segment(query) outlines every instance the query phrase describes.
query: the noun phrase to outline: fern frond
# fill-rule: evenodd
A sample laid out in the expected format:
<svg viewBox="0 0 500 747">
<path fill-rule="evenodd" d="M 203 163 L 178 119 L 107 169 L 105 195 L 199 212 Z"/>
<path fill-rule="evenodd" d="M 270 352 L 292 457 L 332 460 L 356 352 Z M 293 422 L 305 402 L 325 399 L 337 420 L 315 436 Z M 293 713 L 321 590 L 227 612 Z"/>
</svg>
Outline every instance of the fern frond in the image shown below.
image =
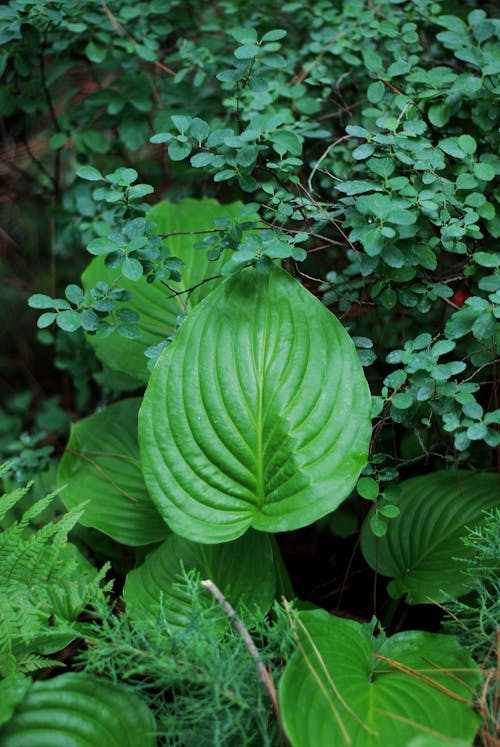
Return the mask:
<svg viewBox="0 0 500 747">
<path fill-rule="evenodd" d="M 62 648 L 79 634 L 73 623 L 84 608 L 103 595 L 102 583 L 107 567 L 98 573 L 68 541 L 68 534 L 78 521 L 83 511 L 83 506 L 76 507 L 56 520 L 37 528 L 31 527 L 31 521 L 47 508 L 59 491 L 54 491 L 34 504 L 0 534 L 0 576 L 2 583 L 0 590 L 0 675 L 31 671 L 53 665 L 53 661 L 44 656 Z M 3 496 L 2 510 L 6 513 L 30 490 L 28 486 Z"/>
<path fill-rule="evenodd" d="M 3 494 L 0 500 L 0 521 L 4 519 L 7 514 L 29 491 L 33 484 L 33 480 L 26 485 L 26 486 L 18 488 L 9 493 Z M 2 473 L 0 472 L 0 478 Z M 2 465 L 3 468 L 5 465 Z"/>
<path fill-rule="evenodd" d="M 55 497 L 59 494 L 61 489 L 57 489 L 43 498 L 35 502 L 30 508 L 26 510 L 21 519 L 18 525 L 24 527 L 28 525 L 31 520 L 35 518 L 45 510 L 51 503 Z"/>
<path fill-rule="evenodd" d="M 61 662 L 55 659 L 35 654 L 29 654 L 25 656 L 17 659 L 17 672 L 26 673 L 32 672 L 50 667 L 64 667 L 65 665 Z"/>
</svg>

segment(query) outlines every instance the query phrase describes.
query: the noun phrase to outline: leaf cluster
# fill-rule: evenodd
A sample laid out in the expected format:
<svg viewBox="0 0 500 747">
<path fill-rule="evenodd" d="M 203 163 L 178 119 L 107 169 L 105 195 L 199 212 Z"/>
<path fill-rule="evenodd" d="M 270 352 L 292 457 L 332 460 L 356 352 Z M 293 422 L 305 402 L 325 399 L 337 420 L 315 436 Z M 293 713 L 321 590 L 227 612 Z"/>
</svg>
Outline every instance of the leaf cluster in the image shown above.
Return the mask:
<svg viewBox="0 0 500 747">
<path fill-rule="evenodd" d="M 56 494 L 52 493 L 37 501 L 16 521 L 4 528 L 0 537 L 0 571 L 2 578 L 0 593 L 0 667 L 2 678 L 20 672 L 27 672 L 59 663 L 46 658 L 46 654 L 57 652 L 79 635 L 74 623 L 85 607 L 101 593 L 100 586 L 106 567 L 99 573 L 83 558 L 75 546 L 68 542 L 68 533 L 77 522 L 83 510 L 76 509 L 67 513 L 56 521 L 49 522 L 34 531 L 29 523 L 48 507 Z M 30 489 L 32 484 L 3 495 L 1 502 L 0 521 L 19 502 Z"/>
<path fill-rule="evenodd" d="M 279 744 L 279 731 L 272 715 L 268 695 L 260 682 L 256 662 L 249 653 L 242 638 L 229 623 L 224 613 L 213 599 L 207 603 L 206 592 L 201 588 L 199 572 L 184 573 L 178 581 L 179 592 L 190 599 L 188 623 L 181 629 L 173 628 L 160 607 L 155 615 L 132 619 L 126 614 L 115 614 L 109 609 L 98 607 L 99 622 L 86 628 L 85 635 L 89 645 L 79 659 L 87 671 L 124 684 L 142 697 L 155 713 L 162 744 L 175 745 L 261 745 L 268 747 Z M 259 658 L 277 682 L 281 674 L 281 662 L 287 659 L 294 647 L 289 615 L 276 603 L 270 621 L 258 611 L 243 610 L 241 615 L 258 648 Z"/>
</svg>

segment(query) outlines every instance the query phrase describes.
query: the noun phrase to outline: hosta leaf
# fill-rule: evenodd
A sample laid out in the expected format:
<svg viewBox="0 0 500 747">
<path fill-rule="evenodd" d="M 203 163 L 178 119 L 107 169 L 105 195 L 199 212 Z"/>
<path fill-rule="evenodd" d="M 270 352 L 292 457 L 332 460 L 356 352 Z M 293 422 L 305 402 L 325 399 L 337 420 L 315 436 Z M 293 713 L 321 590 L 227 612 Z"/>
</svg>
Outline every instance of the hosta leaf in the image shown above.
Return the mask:
<svg viewBox="0 0 500 747">
<path fill-rule="evenodd" d="M 130 398 L 114 404 L 72 425 L 69 441 L 59 467 L 58 484 L 66 487 L 60 495 L 67 509 L 89 500 L 80 521 L 83 525 L 93 527 L 122 543 L 137 546 L 159 541 L 168 534 L 168 529 L 151 500 L 144 483 L 140 467 L 137 437 L 137 416 L 141 398 Z"/>
<path fill-rule="evenodd" d="M 173 333 L 177 317 L 183 310 L 183 305 L 187 303 L 187 310 L 191 309 L 212 290 L 219 280 L 214 280 L 202 285 L 190 294 L 173 297 L 166 287 L 158 282 L 148 283 L 145 276 L 135 281 L 120 276 L 121 269 L 109 269 L 105 266 L 103 257 L 95 257 L 82 275 L 82 283 L 86 292 L 100 280 L 110 284 L 115 283 L 132 293 L 132 298 L 125 305 L 140 314 L 138 325 L 141 334 L 136 340 L 124 339 L 115 334 L 102 338 L 90 335 L 88 339 L 100 359 L 110 368 L 127 373 L 141 383 L 146 383 L 150 375 L 144 353 L 145 349 L 159 343 Z M 214 219 L 225 216 L 237 217 L 243 206 L 240 202 L 221 206 L 217 201 L 209 199 L 198 200 L 187 199 L 177 204 L 162 201 L 149 212 L 148 219 L 156 224 L 155 232 L 162 235 L 174 232 L 187 232 L 212 228 Z M 208 261 L 204 249 L 195 249 L 194 245 L 202 238 L 198 235 L 179 235 L 169 237 L 167 241 L 171 256 L 181 257 L 186 266 L 181 270 L 182 282 L 168 281 L 176 291 L 182 291 L 195 285 L 205 278 L 217 275 L 229 255 L 224 253 L 217 261 Z"/>
<path fill-rule="evenodd" d="M 370 626 L 350 620 L 333 617 L 323 609 L 299 614 L 299 646 L 286 667 L 280 686 L 280 705 L 285 731 L 293 747 L 331 747 L 335 745 L 351 745 L 355 747 L 406 746 L 413 737 L 431 734 L 438 738 L 463 740 L 470 745 L 480 722 L 470 705 L 474 687 L 481 679 L 478 669 L 467 652 L 460 648 L 453 637 L 418 631 L 407 631 L 385 639 L 372 637 Z"/>
<path fill-rule="evenodd" d="M 0 726 L 6 722 L 11 718 L 15 708 L 19 702 L 21 702 L 31 685 L 31 679 L 23 674 L 16 674 L 8 676 L 0 681 Z"/>
<path fill-rule="evenodd" d="M 143 615 L 148 612 L 156 613 L 160 605 L 165 618 L 170 626 L 181 627 L 189 624 L 192 601 L 188 591 L 178 585 L 182 578 L 182 566 L 187 571 L 197 569 L 203 578 L 211 578 L 235 607 L 241 603 L 250 608 L 257 604 L 264 613 L 270 608 L 275 594 L 276 584 L 271 543 L 268 535 L 250 530 L 242 537 L 231 542 L 214 545 L 201 545 L 172 534 L 157 548 L 149 554 L 143 564 L 127 574 L 124 595 L 128 613 Z"/>
<path fill-rule="evenodd" d="M 500 505 L 500 484 L 497 474 L 473 473 L 465 471 L 441 471 L 403 481 L 398 502 L 401 514 L 389 522 L 386 536 L 378 539 L 373 536 L 366 521 L 362 531 L 361 544 L 363 555 L 372 568 L 377 569 L 379 573 L 395 579 L 388 584 L 389 594 L 396 599 L 407 593 L 407 603 L 420 604 L 434 601 L 442 602 L 464 594 L 471 588 L 471 578 L 462 572 L 468 567 L 464 562 L 470 551 L 460 540 L 466 533 L 466 528 L 479 525 L 483 520 L 483 511 Z"/>
<path fill-rule="evenodd" d="M 154 747 L 156 730 L 154 717 L 143 701 L 133 693 L 119 686 L 83 673 L 67 673 L 49 680 L 34 683 L 12 718 L 0 731 L 0 744 L 4 747 L 72 747 L 139 747 Z"/>
<path fill-rule="evenodd" d="M 404 747 L 450 747 L 450 740 L 447 738 L 439 738 L 433 735 L 426 734 L 428 735 L 422 735 L 414 738 Z M 453 747 L 470 747 L 470 742 L 459 740 L 453 740 Z"/>
<path fill-rule="evenodd" d="M 263 531 L 287 531 L 310 523 L 336 508 L 350 493 L 365 462 L 370 435 L 370 394 L 353 342 L 337 319 L 299 283 L 275 266 L 266 276 L 250 268 L 223 283 L 195 309 L 182 326 L 173 344 L 163 352 L 154 370 L 139 415 L 141 458 L 146 484 L 163 517 L 175 532 L 189 539 L 207 543 L 235 539 L 250 526 Z"/>
</svg>

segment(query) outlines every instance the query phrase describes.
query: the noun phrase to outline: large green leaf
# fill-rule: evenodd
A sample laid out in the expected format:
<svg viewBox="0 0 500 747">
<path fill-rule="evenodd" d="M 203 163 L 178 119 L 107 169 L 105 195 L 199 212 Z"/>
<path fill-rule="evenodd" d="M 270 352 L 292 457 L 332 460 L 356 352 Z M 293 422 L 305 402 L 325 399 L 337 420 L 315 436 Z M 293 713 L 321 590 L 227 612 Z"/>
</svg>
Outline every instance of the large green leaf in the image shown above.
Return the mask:
<svg viewBox="0 0 500 747">
<path fill-rule="evenodd" d="M 276 586 L 272 547 L 268 535 L 249 530 L 244 536 L 231 542 L 214 545 L 203 545 L 189 541 L 173 534 L 148 555 L 144 563 L 127 575 L 124 590 L 124 597 L 128 611 L 132 614 L 157 613 L 160 605 L 165 618 L 171 626 L 182 627 L 189 624 L 192 601 L 187 591 L 178 585 L 182 577 L 182 566 L 187 571 L 197 569 L 204 578 L 211 578 L 223 592 L 234 607 L 243 604 L 252 609 L 255 604 L 265 613 L 270 607 L 274 598 Z"/>
<path fill-rule="evenodd" d="M 150 498 L 141 473 L 137 435 L 137 416 L 141 398 L 130 398 L 114 404 L 72 425 L 70 438 L 59 467 L 58 484 L 66 487 L 60 495 L 66 507 L 70 508 L 85 501 L 89 501 L 80 520 L 83 525 L 96 528 L 121 543 L 138 546 L 160 541 L 168 534 L 168 529 Z"/>
<path fill-rule="evenodd" d="M 466 568 L 464 562 L 470 552 L 460 539 L 466 534 L 466 528 L 479 525 L 484 519 L 483 511 L 500 505 L 500 482 L 497 474 L 475 473 L 460 471 L 441 471 L 410 479 L 401 483 L 401 495 L 399 499 L 400 515 L 389 522 L 387 534 L 381 538 L 376 538 L 370 530 L 368 520 L 363 526 L 361 541 L 362 552 L 369 565 L 380 573 L 393 579 L 388 586 L 389 593 L 395 599 L 407 593 L 407 602 L 411 604 L 429 603 L 433 601 L 443 602 L 466 593 L 471 587 L 471 578 L 463 572 Z"/>
<path fill-rule="evenodd" d="M 188 295 L 173 298 L 166 287 L 157 282 L 149 284 L 144 277 L 135 282 L 120 276 L 120 268 L 112 270 L 105 267 L 103 255 L 92 260 L 82 276 L 83 287 L 87 290 L 95 286 L 98 281 L 103 281 L 111 285 L 119 278 L 118 286 L 132 292 L 132 299 L 125 305 L 140 314 L 138 325 L 142 335 L 136 339 L 123 338 L 116 333 L 102 339 L 94 335 L 87 336 L 98 356 L 109 368 L 124 372 L 142 383 L 147 382 L 150 374 L 144 352 L 147 347 L 160 343 L 173 333 L 177 317 L 183 310 L 187 301 L 187 310 L 191 309 L 219 283 L 218 279 L 205 283 Z M 212 199 L 186 199 L 176 205 L 165 201 L 155 206 L 148 214 L 148 220 L 156 224 L 155 232 L 162 235 L 177 232 L 199 231 L 212 228 L 214 219 L 225 216 L 236 217 L 241 212 L 242 202 L 223 205 Z M 177 292 L 189 289 L 204 279 L 219 274 L 223 263 L 228 259 L 225 253 L 217 261 L 208 261 L 205 250 L 193 248 L 203 235 L 172 235 L 166 242 L 172 255 L 181 258 L 186 265 L 181 272 L 182 282 L 168 282 Z"/>
<path fill-rule="evenodd" d="M 214 290 L 184 322 L 173 344 L 163 353 L 154 370 L 139 415 L 141 458 L 146 484 L 163 517 L 177 534 L 206 543 L 235 539 L 250 526 L 263 531 L 285 531 L 309 524 L 336 507 L 349 495 L 365 462 L 371 432 L 369 391 L 354 345 L 342 325 L 317 299 L 281 269 L 275 267 L 265 276 L 250 267 Z"/>
<path fill-rule="evenodd" d="M 34 683 L 21 704 L 17 706 L 13 717 L 0 731 L 0 747 L 139 747 L 154 747 L 156 730 L 154 717 L 146 705 L 138 696 L 119 686 L 83 673 L 67 673 L 49 680 Z"/>
<path fill-rule="evenodd" d="M 30 688 L 32 682 L 30 678 L 22 674 L 16 674 L 8 676 L 0 681 L 0 726 L 7 722 L 11 718 L 18 703 L 21 702 Z"/>
<path fill-rule="evenodd" d="M 453 637 L 418 631 L 407 631 L 388 638 L 374 638 L 371 633 L 372 626 L 334 617 L 322 610 L 299 613 L 299 646 L 286 667 L 280 686 L 280 703 L 284 727 L 293 747 L 331 747 L 335 745 L 350 745 L 360 747 L 403 747 L 415 736 L 431 734 L 436 737 L 455 738 L 471 744 L 479 722 L 470 705 L 474 688 L 481 679 L 478 669 L 467 652 L 460 648 Z"/>
</svg>

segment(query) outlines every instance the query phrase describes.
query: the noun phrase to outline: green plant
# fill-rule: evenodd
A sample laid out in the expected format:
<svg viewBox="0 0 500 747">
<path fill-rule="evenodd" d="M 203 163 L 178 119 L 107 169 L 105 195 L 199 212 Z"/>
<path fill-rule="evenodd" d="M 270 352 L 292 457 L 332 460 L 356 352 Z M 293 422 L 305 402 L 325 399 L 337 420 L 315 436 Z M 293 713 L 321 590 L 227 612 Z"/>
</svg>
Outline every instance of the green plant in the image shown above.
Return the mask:
<svg viewBox="0 0 500 747">
<path fill-rule="evenodd" d="M 13 747 L 19 744 L 65 743 L 70 747 L 84 747 L 88 743 L 103 744 L 115 747 L 121 744 L 133 747 L 139 743 L 152 747 L 155 743 L 155 722 L 151 712 L 140 698 L 118 686 L 82 673 L 65 673 L 54 679 L 32 683 L 25 693 L 22 701 L 17 703 L 12 717 L 0 730 L 1 743 L 7 747 Z M 12 697 L 13 688 L 9 680 L 4 680 L 0 685 Z M 110 729 L 110 723 L 116 725 L 117 729 Z M 15 687 L 19 689 L 19 683 L 15 680 Z"/>
<path fill-rule="evenodd" d="M 366 498 L 378 501 L 371 476 L 356 480 L 366 459 L 352 445 L 368 441 L 366 384 L 353 342 L 321 304 L 278 267 L 264 273 L 250 267 L 221 283 L 195 307 L 158 360 L 140 407 L 137 399 L 126 399 L 76 425 L 60 470 L 60 480 L 68 481 L 71 503 L 89 493 L 99 494 L 99 511 L 90 509 L 83 521 L 115 537 L 120 518 L 122 538 L 137 545 L 144 523 L 138 523 L 138 485 L 146 503 L 154 504 L 174 532 L 126 577 L 123 597 L 130 620 L 155 619 L 159 608 L 170 630 L 189 630 L 193 595 L 181 596 L 175 586 L 184 563 L 191 569 L 213 576 L 236 601 L 245 588 L 245 604 L 255 604 L 265 613 L 274 592 L 274 581 L 267 587 L 279 565 L 278 549 L 262 541 L 266 535 L 248 533 L 249 524 L 260 530 L 280 531 L 311 522 L 334 507 L 355 488 Z M 448 583 L 447 598 L 468 589 L 463 579 L 456 580 L 449 523 L 458 537 L 468 516 L 480 523 L 482 507 L 497 504 L 496 476 L 455 473 L 459 495 L 448 494 L 451 471 L 402 483 L 400 495 L 391 495 L 403 512 L 392 517 L 378 541 L 370 531 L 373 522 L 368 518 L 362 546 L 367 560 L 384 569 L 384 551 L 372 552 L 369 544 L 399 538 L 404 591 L 412 591 L 409 602 L 420 601 L 430 593 L 442 600 L 440 589 Z M 431 634 L 413 633 L 407 654 L 404 647 L 389 662 L 406 675 L 401 686 L 410 692 L 409 677 L 421 677 L 423 649 L 441 650 L 444 644 Z M 424 676 L 425 689 L 439 688 L 443 694 L 442 706 L 453 732 L 440 731 L 441 736 L 474 734 L 478 723 L 467 708 L 459 718 L 453 709 L 454 690 L 429 681 Z M 332 733 L 329 725 L 323 735 L 295 733 L 295 727 L 286 718 L 288 703 L 295 714 L 294 701 L 303 678 L 294 674 L 284 687 L 280 705 L 288 738 L 301 746 Z M 392 730 L 403 740 L 417 735 L 435 723 L 428 707 L 409 719 L 412 727 L 404 732 L 405 715 L 396 708 Z M 448 657 L 431 665 L 443 671 L 462 667 L 465 656 L 450 638 Z M 413 508 L 421 518 L 420 545 L 415 548 L 411 532 L 402 530 L 405 522 L 413 523 Z M 427 557 L 426 542 L 450 564 L 449 580 L 442 578 L 442 563 Z M 471 675 L 464 680 L 470 691 L 479 676 L 468 658 Z M 136 416 L 139 420 L 140 462 L 134 445 Z M 435 528 L 432 517 L 437 509 L 448 517 Z M 476 491 L 478 500 L 465 509 L 471 491 Z M 433 504 L 422 491 L 424 481 L 432 493 Z M 358 649 L 357 642 L 344 642 L 345 651 Z M 414 498 L 415 489 L 423 499 L 425 511 Z M 380 738 L 379 727 L 374 727 L 373 744 Z M 317 352 L 321 365 L 310 357 L 311 349 Z M 322 664 L 327 679 L 331 664 Z M 131 468 L 121 469 L 124 458 Z M 131 535 L 122 534 L 128 523 Z M 418 566 L 424 556 L 426 568 Z"/>
<path fill-rule="evenodd" d="M 469 655 L 448 635 L 399 629 L 421 604 L 461 602 L 476 621 L 489 606 L 498 568 L 478 587 L 457 558 L 467 525 L 477 538 L 491 536 L 488 511 L 498 507 L 498 307 L 499 291 L 496 132 L 499 25 L 489 5 L 421 0 L 409 2 L 275 3 L 256 8 L 244 0 L 221 0 L 215 4 L 107 3 L 11 2 L 2 10 L 5 65 L 0 93 L 17 138 L 31 152 L 28 114 L 49 115 L 43 122 L 52 150 L 30 164 L 51 208 L 50 273 L 28 302 L 40 312 L 40 335 L 59 346 L 58 367 L 70 373 L 79 391 L 72 408 L 85 417 L 74 425 L 58 470 L 62 501 L 71 513 L 85 500 L 79 531 L 111 558 L 124 597 L 114 611 L 96 601 L 105 634 L 86 652 L 116 681 L 128 681 L 165 721 L 165 739 L 199 718 L 199 738 L 236 740 L 270 744 L 279 738 L 272 711 L 295 747 L 330 745 L 331 737 L 361 745 L 391 741 L 418 747 L 447 741 L 470 745 L 479 726 L 469 706 L 479 675 Z M 227 663 L 231 660 L 239 689 L 252 666 L 192 580 L 204 576 L 217 583 L 243 620 L 252 607 L 261 652 L 273 638 L 273 597 L 295 596 L 280 551 L 281 533 L 299 528 L 315 537 L 311 552 L 322 551 L 321 526 L 335 534 L 335 564 L 342 545 L 354 553 L 360 536 L 363 569 L 388 576 L 387 595 L 375 575 L 371 594 L 346 561 L 346 583 L 364 597 L 363 620 L 385 612 L 384 627 L 343 621 L 318 610 L 289 614 L 299 649 L 285 651 L 286 673 L 271 712 L 261 689 L 250 714 L 240 703 L 201 735 L 209 704 L 227 696 Z M 17 478 L 51 458 L 50 447 L 33 432 L 30 442 L 6 443 L 7 453 L 18 455 Z M 176 681 L 170 660 L 162 686 L 150 652 L 173 646 L 179 635 L 187 649 L 188 673 Z M 83 67 L 93 90 L 80 98 L 60 84 L 63 71 L 75 75 Z M 194 609 L 210 630 L 214 662 L 190 627 Z M 205 658 L 214 687 L 197 690 L 192 680 L 193 661 Z M 31 412 L 6 406 L 5 428 L 21 433 Z M 490 695 L 476 742 L 485 745 L 493 728 L 494 694 Z M 13 679 L 7 709 L 22 708 L 26 682 Z M 340 672 L 332 648 L 342 646 L 348 661 Z M 87 267 L 75 249 L 85 245 L 92 258 Z M 316 588 L 322 569 L 318 560 L 309 581 Z M 160 190 L 169 198 L 151 207 L 152 195 Z M 134 649 L 149 663 L 141 673 Z M 35 72 L 28 86 L 27 59 Z M 30 86 L 43 90 L 41 104 Z M 121 657 L 119 638 L 129 642 Z"/>
<path fill-rule="evenodd" d="M 408 744 L 412 738 L 425 733 L 446 743 L 451 738 L 458 739 L 460 744 L 469 744 L 478 728 L 478 719 L 470 707 L 471 697 L 480 676 L 469 654 L 459 648 L 453 638 L 416 631 L 408 631 L 387 638 L 382 630 L 376 638 L 370 625 L 333 617 L 322 610 L 299 613 L 298 646 L 285 671 L 280 688 L 280 700 L 285 728 L 292 744 L 303 747 L 331 742 L 332 737 L 355 745 Z M 439 722 L 435 717 L 436 712 L 440 713 Z"/>
<path fill-rule="evenodd" d="M 24 513 L 19 522 L 10 523 L 0 534 L 0 571 L 3 582 L 0 592 L 0 673 L 3 678 L 60 664 L 46 656 L 59 651 L 78 636 L 76 621 L 80 613 L 99 595 L 101 582 L 107 570 L 106 565 L 99 573 L 85 559 L 74 545 L 67 540 L 68 533 L 78 520 L 82 510 L 75 509 L 57 520 L 36 529 L 30 527 L 30 522 L 50 505 L 55 495 L 51 494 L 37 501 Z M 30 485 L 1 496 L 0 521 L 19 502 L 30 489 Z"/>
<path fill-rule="evenodd" d="M 273 608 L 271 620 L 267 619 L 259 609 L 242 609 L 241 618 L 258 649 L 258 661 L 248 650 L 239 620 L 239 630 L 229 626 L 225 611 L 200 587 L 200 572 L 179 573 L 174 586 L 168 585 L 156 609 L 148 614 L 131 618 L 126 615 L 116 616 L 107 609 L 99 609 L 100 622 L 86 628 L 85 634 L 91 644 L 81 656 L 87 672 L 100 674 L 115 682 L 119 681 L 141 696 L 156 714 L 158 735 L 169 745 L 264 745 L 269 746 L 279 744 L 279 730 L 273 718 L 268 693 L 260 680 L 258 666 L 266 666 L 272 679 L 279 680 L 282 658 L 287 658 L 294 647 L 288 613 L 277 604 Z M 171 608 L 172 593 L 174 599 L 190 600 L 180 626 L 172 623 Z"/>
<path fill-rule="evenodd" d="M 448 614 L 443 624 L 446 631 L 454 633 L 462 645 L 469 650 L 480 667 L 484 683 L 478 691 L 478 709 L 482 719 L 481 735 L 486 745 L 498 731 L 499 723 L 498 716 L 499 678 L 498 674 L 500 601 L 499 573 L 500 563 L 499 529 L 500 521 L 500 513 L 498 509 L 486 512 L 485 522 L 478 528 L 469 530 L 462 540 L 466 558 L 461 557 L 458 561 L 467 577 L 473 593 L 463 600 L 448 602 L 445 607 Z"/>
</svg>

